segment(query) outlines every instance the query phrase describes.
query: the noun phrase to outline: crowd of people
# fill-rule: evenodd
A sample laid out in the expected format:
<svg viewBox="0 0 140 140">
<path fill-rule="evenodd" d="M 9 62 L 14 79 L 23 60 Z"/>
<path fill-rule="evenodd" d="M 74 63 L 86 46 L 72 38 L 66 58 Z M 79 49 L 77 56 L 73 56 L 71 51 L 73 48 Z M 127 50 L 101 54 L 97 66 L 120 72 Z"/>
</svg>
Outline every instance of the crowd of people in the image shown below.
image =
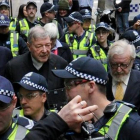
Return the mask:
<svg viewBox="0 0 140 140">
<path fill-rule="evenodd" d="M 0 93 L 0 140 L 31 140 L 35 139 L 42 140 L 82 140 L 95 139 L 104 140 L 139 140 L 140 135 L 139 131 L 140 125 L 140 70 L 140 15 L 136 15 L 133 26 L 129 27 L 128 20 L 131 0 L 123 0 L 118 4 L 114 3 L 114 7 L 118 9 L 116 13 L 117 25 L 119 35 L 119 39 L 113 41 L 108 38 L 114 31 L 111 26 L 104 22 L 100 22 L 96 24 L 92 18 L 92 12 L 93 2 L 82 0 L 64 0 L 54 1 L 54 5 L 48 1 L 44 1 L 39 10 L 35 1 L 29 1 L 25 4 L 19 5 L 19 12 L 17 17 L 10 17 L 10 5 L 4 0 L 0 2 Z M 36 16 L 37 9 L 40 11 L 41 17 Z"/>
</svg>

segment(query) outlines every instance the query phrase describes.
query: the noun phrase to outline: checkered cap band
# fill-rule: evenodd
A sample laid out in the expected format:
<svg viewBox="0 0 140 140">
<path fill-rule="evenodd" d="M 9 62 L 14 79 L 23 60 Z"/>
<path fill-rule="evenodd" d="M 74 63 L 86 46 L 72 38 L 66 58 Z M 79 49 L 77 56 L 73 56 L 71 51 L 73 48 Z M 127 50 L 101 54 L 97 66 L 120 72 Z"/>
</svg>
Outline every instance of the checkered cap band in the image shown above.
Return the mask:
<svg viewBox="0 0 140 140">
<path fill-rule="evenodd" d="M 133 44 L 139 41 L 140 41 L 140 37 L 139 36 L 136 40 L 132 41 L 131 40 L 131 44 Z"/>
<path fill-rule="evenodd" d="M 7 97 L 12 97 L 14 94 L 14 92 L 8 90 L 0 89 L 0 95 L 9 96 Z"/>
<path fill-rule="evenodd" d="M 74 75 L 80 78 L 85 79 L 92 81 L 94 81 L 99 84 L 105 85 L 107 82 L 107 80 L 104 80 L 99 78 L 85 73 L 79 72 L 71 67 L 67 66 L 65 69 L 65 70 Z"/>
<path fill-rule="evenodd" d="M 83 17 L 91 17 L 91 15 L 83 15 Z"/>
<path fill-rule="evenodd" d="M 139 10 L 139 4 L 131 4 L 130 7 L 130 12 L 138 12 Z"/>
<path fill-rule="evenodd" d="M 0 24 L 9 24 L 10 22 L 9 21 L 1 20 L 0 19 Z"/>
<path fill-rule="evenodd" d="M 28 80 L 23 80 L 20 82 L 28 85 L 32 87 L 38 89 L 36 90 L 41 90 L 45 92 L 49 91 L 44 87 L 34 83 Z"/>
<path fill-rule="evenodd" d="M 75 21 L 77 21 L 81 23 L 82 23 L 82 21 L 75 18 L 70 15 L 69 18 L 70 18 Z"/>
</svg>

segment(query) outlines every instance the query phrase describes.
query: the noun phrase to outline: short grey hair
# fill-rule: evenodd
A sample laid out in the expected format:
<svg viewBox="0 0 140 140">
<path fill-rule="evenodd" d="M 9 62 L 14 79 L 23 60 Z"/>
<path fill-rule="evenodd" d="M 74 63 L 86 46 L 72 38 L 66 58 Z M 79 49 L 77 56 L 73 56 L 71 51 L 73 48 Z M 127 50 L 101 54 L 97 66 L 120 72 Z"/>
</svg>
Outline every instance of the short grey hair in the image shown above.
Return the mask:
<svg viewBox="0 0 140 140">
<path fill-rule="evenodd" d="M 47 23 L 44 27 L 46 31 L 50 37 L 51 38 L 57 38 L 58 32 L 58 28 L 55 23 Z"/>
<path fill-rule="evenodd" d="M 127 51 L 131 52 L 130 53 L 130 57 L 134 59 L 135 59 L 136 55 L 136 53 L 134 45 L 131 45 L 127 40 L 123 39 L 121 40 L 119 40 L 113 43 L 110 47 L 108 53 L 108 62 L 115 54 L 120 55 L 118 54 L 123 54 Z"/>
<path fill-rule="evenodd" d="M 46 38 L 50 36 L 48 34 L 43 27 L 39 25 L 35 25 L 37 26 L 33 27 L 29 30 L 28 39 L 27 37 L 27 42 L 31 44 L 32 43 L 32 39 L 42 38 Z"/>
</svg>

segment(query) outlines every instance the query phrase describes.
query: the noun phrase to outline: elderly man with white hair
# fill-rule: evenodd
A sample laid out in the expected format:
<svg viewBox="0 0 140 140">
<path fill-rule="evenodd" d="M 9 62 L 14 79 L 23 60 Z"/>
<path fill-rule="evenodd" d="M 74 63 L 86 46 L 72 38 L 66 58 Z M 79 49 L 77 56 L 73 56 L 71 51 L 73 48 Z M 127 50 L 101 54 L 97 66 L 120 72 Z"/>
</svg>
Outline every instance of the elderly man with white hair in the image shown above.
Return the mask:
<svg viewBox="0 0 140 140">
<path fill-rule="evenodd" d="M 65 59 L 68 63 L 72 61 L 73 59 L 73 57 L 69 47 L 66 43 L 62 42 L 60 42 L 57 38 L 58 33 L 58 29 L 56 25 L 53 23 L 47 23 L 44 27 L 48 34 L 52 42 L 52 47 L 51 51 L 56 55 L 58 55 Z"/>
</svg>

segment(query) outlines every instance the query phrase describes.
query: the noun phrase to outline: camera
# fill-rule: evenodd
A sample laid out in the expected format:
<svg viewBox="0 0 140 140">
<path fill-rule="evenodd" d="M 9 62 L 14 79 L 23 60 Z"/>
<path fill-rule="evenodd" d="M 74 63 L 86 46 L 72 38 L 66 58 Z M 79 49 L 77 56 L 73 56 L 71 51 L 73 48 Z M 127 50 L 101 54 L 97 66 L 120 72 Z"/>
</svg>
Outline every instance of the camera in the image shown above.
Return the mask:
<svg viewBox="0 0 140 140">
<path fill-rule="evenodd" d="M 82 125 L 82 133 L 84 134 L 85 140 L 110 140 L 112 139 L 107 136 L 108 135 L 103 136 L 98 133 L 98 131 L 99 129 L 94 127 L 94 124 L 90 122 L 83 122 Z"/>
</svg>

